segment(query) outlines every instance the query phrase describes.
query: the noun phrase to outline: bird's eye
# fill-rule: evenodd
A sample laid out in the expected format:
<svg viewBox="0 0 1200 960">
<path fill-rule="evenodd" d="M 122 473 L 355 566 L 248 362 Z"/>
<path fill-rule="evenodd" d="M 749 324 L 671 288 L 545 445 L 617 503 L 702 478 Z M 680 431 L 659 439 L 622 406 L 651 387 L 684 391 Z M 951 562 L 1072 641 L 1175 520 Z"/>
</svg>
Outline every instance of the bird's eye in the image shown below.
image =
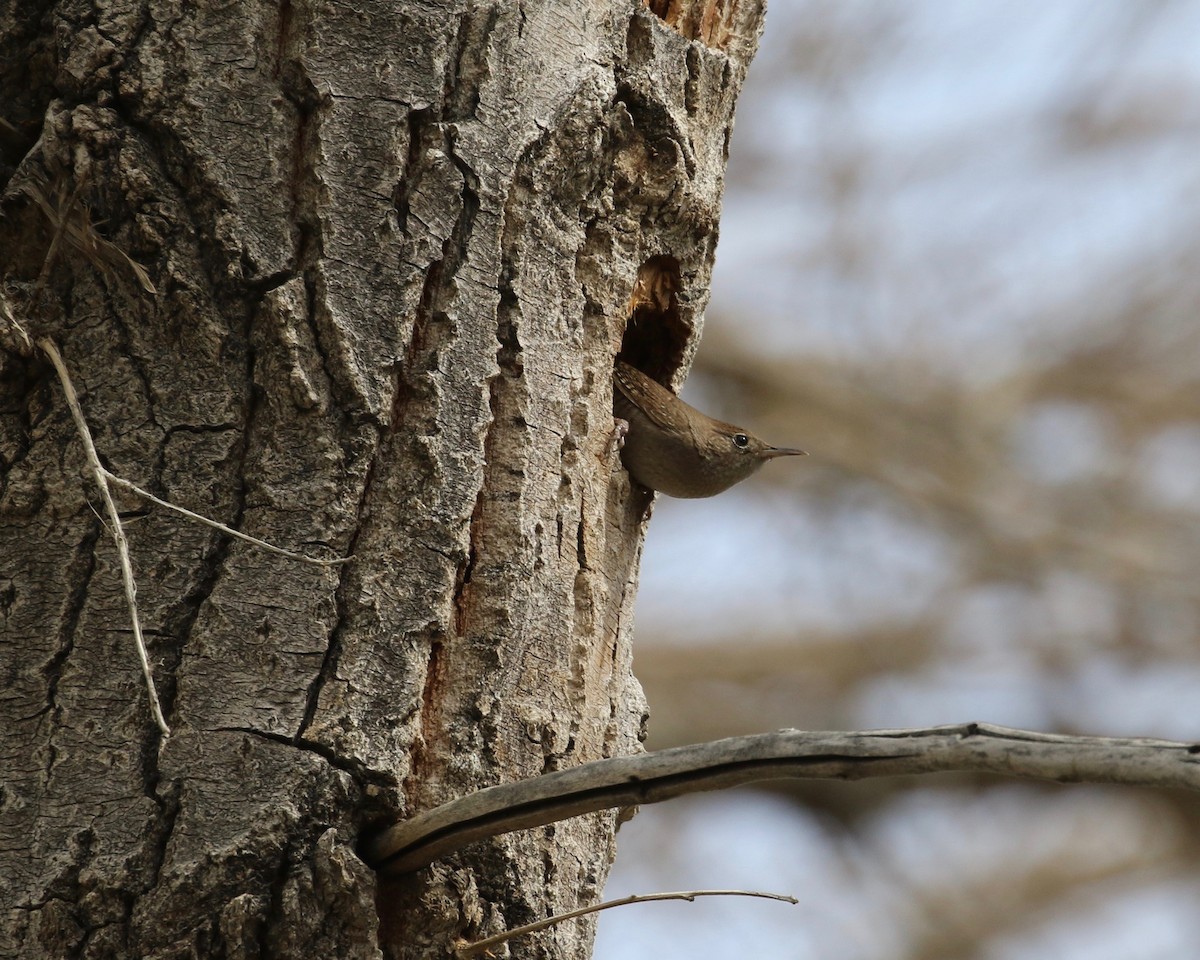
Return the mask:
<svg viewBox="0 0 1200 960">
<path fill-rule="evenodd" d="M 742 448 L 748 447 L 749 439 L 747 435 L 739 433 L 734 435 L 732 438 L 733 442 L 737 447 Z"/>
</svg>

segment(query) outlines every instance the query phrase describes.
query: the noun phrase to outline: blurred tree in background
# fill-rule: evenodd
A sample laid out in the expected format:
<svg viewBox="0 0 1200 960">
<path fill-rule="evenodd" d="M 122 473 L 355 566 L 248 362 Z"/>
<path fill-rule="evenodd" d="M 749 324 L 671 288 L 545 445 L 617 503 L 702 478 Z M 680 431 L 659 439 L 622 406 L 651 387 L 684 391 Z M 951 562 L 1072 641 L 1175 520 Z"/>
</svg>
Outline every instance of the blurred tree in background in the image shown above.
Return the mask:
<svg viewBox="0 0 1200 960">
<path fill-rule="evenodd" d="M 651 702 L 651 748 L 782 727 L 861 729 L 981 720 L 1058 732 L 1200 740 L 1200 59 L 1200 2 L 975 3 L 813 0 L 774 6 L 738 113 L 712 304 L 687 398 L 778 443 L 805 446 L 809 460 L 774 465 L 716 502 L 660 502 L 651 525 L 640 591 L 635 669 Z M 772 957 L 913 960 L 941 958 L 1195 958 L 1200 935 L 1196 797 L 1123 789 L 1045 787 L 963 777 L 795 786 L 648 808 L 624 829 L 609 894 L 734 884 L 800 895 L 799 909 L 749 902 L 633 908 L 603 919 L 597 957 L 726 957 L 737 951 Z"/>
</svg>

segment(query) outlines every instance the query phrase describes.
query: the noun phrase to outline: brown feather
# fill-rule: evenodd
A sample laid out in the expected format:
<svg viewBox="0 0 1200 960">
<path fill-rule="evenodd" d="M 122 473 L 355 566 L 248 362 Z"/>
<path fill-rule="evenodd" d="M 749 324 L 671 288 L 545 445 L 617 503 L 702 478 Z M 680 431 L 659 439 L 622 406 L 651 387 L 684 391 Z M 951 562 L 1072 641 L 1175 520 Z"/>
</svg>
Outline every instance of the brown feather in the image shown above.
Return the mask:
<svg viewBox="0 0 1200 960">
<path fill-rule="evenodd" d="M 632 477 L 642 486 L 677 497 L 690 498 L 714 495 L 752 474 L 768 459 L 802 452 L 772 447 L 742 428 L 711 418 L 692 407 L 645 374 L 619 360 L 614 366 L 614 414 L 629 423 L 621 458 Z"/>
</svg>

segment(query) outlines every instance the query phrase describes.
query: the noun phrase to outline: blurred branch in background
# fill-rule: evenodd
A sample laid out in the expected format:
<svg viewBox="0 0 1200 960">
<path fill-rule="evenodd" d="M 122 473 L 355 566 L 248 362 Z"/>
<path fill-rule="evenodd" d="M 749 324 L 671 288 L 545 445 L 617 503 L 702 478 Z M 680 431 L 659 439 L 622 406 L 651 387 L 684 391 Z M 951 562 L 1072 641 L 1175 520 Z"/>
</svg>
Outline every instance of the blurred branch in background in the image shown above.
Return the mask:
<svg viewBox="0 0 1200 960">
<path fill-rule="evenodd" d="M 804 464 L 777 465 L 711 504 L 660 503 L 650 527 L 640 592 L 636 668 L 650 701 L 652 748 L 801 724 L 814 729 L 864 729 L 981 720 L 1067 733 L 1200 739 L 1200 271 L 1200 73 L 1194 53 L 1200 3 L 841 3 L 813 0 L 774 7 L 739 111 L 713 296 L 696 365 L 683 394 L 707 411 L 812 454 Z M 812 894 L 807 918 L 764 918 L 736 943 L 796 945 L 778 956 L 864 958 L 1188 958 L 1196 956 L 1199 824 L 1191 799 L 1151 791 L 1016 789 L 962 776 L 937 789 L 902 781 L 806 786 L 751 803 L 743 797 L 702 802 L 703 835 L 682 807 L 644 812 L 624 829 L 610 896 L 626 888 L 736 883 Z M 738 924 L 725 906 L 710 926 L 692 919 L 654 956 L 724 957 Z M 641 928 L 625 940 L 604 921 L 597 957 L 623 956 L 653 933 Z M 746 862 L 717 858 L 704 839 L 715 832 Z M 752 858 L 756 821 L 774 839 Z"/>
</svg>

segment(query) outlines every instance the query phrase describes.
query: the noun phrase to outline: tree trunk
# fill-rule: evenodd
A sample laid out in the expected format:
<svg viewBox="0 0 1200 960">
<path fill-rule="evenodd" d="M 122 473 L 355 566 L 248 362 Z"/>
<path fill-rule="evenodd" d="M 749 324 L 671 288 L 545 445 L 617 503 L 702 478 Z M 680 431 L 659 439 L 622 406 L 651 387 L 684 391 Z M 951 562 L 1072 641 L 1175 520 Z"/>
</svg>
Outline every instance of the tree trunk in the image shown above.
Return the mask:
<svg viewBox="0 0 1200 960">
<path fill-rule="evenodd" d="M 0 954 L 27 957 L 444 957 L 457 937 L 477 937 L 598 899 L 611 860 L 615 816 L 603 813 L 478 844 L 415 875 L 380 885 L 354 852 L 359 835 L 377 825 L 489 785 L 639 749 L 646 709 L 631 666 L 631 618 L 644 502 L 610 454 L 612 362 L 617 352 L 666 381 L 690 360 L 706 296 L 733 105 L 761 25 L 760 3 L 670 5 L 661 16 L 637 3 L 224 5 L 115 1 L 96 9 L 65 0 L 35 9 L 5 5 L 0 81 L 6 219 L 0 225 L 7 304 L 31 336 L 58 343 L 105 467 L 164 498 L 287 549 L 350 562 L 318 567 L 263 551 L 119 491 L 153 672 L 172 735 L 163 737 L 151 719 L 112 540 L 63 391 L 46 357 L 1 320 L 0 538 L 0 752 Z M 522 957 L 588 957 L 591 919 L 560 925 L 522 942 Z M 157 292 L 148 294 L 118 250 L 144 266 Z M 44 287 L 35 282 L 54 246 Z"/>
</svg>

